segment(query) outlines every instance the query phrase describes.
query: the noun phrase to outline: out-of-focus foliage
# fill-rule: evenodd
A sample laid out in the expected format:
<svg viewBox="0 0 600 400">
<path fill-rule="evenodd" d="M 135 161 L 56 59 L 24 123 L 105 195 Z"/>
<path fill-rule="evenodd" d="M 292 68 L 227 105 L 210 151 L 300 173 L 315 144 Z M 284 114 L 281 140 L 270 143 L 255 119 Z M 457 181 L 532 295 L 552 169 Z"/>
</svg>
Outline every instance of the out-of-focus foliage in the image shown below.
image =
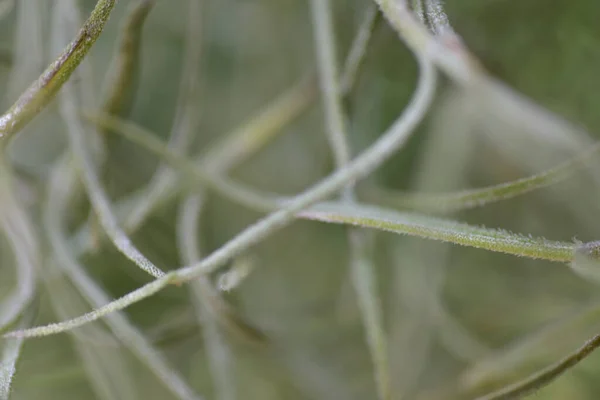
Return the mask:
<svg viewBox="0 0 600 400">
<path fill-rule="evenodd" d="M 373 252 L 388 341 L 394 399 L 467 399 L 518 380 L 562 358 L 600 330 L 600 299 L 595 286 L 561 265 L 377 232 Z M 251 263 L 250 272 L 222 297 L 248 322 L 268 337 L 267 344 L 250 340 L 232 330 L 220 329 L 231 356 L 228 382 L 241 399 L 376 399 L 373 371 L 350 275 L 346 228 L 299 220 L 235 260 L 232 264 Z M 595 1 L 501 0 L 447 0 L 446 9 L 454 29 L 493 75 L 555 113 L 583 127 L 596 139 L 600 128 L 597 94 L 600 90 L 599 3 Z M 205 0 L 196 45 L 200 47 L 198 125 L 186 154 L 200 154 L 315 69 L 315 50 L 308 2 L 301 0 Z M 364 186 L 409 191 L 451 191 L 507 182 L 557 165 L 576 153 L 497 110 L 483 105 L 444 79 L 431 113 L 402 151 L 369 178 Z M 75 336 L 61 335 L 25 341 L 14 384 L 13 399 L 65 399 L 100 398 L 104 381 L 106 399 L 123 393 L 145 399 L 174 398 L 142 361 L 109 333 L 103 322 L 96 322 Z M 563 241 L 590 241 L 600 239 L 599 165 L 592 166 L 557 185 L 484 207 L 452 214 L 452 219 Z M 417 71 L 415 60 L 386 22 L 376 27 L 355 87 L 345 99 L 353 155 L 367 148 L 403 110 L 415 86 Z M 141 74 L 129 119 L 159 134 L 166 142 L 175 117 L 185 50 L 187 0 L 158 0 L 143 28 Z M 321 103 L 317 101 L 273 140 L 229 173 L 235 179 L 260 190 L 292 196 L 328 174 L 335 166 L 325 133 Z M 199 395 L 211 400 L 219 392 L 202 335 L 211 327 L 197 324 L 196 311 L 185 288 L 170 288 L 125 310 L 130 319 Z M 0 21 L 0 88 L 5 109 L 57 54 L 51 33 L 53 10 L 61 1 L 24 0 Z M 8 154 L 22 182 L 18 195 L 42 233 L 41 211 L 46 201 L 50 167 L 68 146 L 57 100 L 14 140 Z M 106 156 L 103 180 L 114 203 L 146 185 L 160 162 L 154 156 L 119 137 Z M 92 307 L 50 266 L 49 241 L 40 244 L 41 267 L 36 325 L 67 319 Z M 98 247 L 79 258 L 88 273 L 111 297 L 119 297 L 149 281 L 100 234 Z M 135 245 L 162 270 L 182 266 L 175 233 L 180 196 L 157 210 L 132 238 Z M 90 105 L 99 105 L 107 86 L 107 73 L 130 1 L 121 1 L 74 82 L 74 89 L 91 94 Z M 261 215 L 208 192 L 198 233 L 203 255 L 214 251 Z M 596 399 L 600 394 L 600 360 L 594 354 L 536 395 L 538 399 Z M 366 0 L 335 1 L 333 13 L 340 61 L 344 57 L 370 3 Z M 0 296 L 14 279 L 8 242 L 1 240 Z M 69 232 L 74 234 L 90 213 L 83 194 L 68 212 Z M 57 313 L 50 293 L 73 307 Z M 94 0 L 76 1 L 85 17 L 95 5 Z M 19 60 L 29 67 L 14 71 L 10 64 Z M 32 52 L 20 54 L 23 40 Z"/>
</svg>

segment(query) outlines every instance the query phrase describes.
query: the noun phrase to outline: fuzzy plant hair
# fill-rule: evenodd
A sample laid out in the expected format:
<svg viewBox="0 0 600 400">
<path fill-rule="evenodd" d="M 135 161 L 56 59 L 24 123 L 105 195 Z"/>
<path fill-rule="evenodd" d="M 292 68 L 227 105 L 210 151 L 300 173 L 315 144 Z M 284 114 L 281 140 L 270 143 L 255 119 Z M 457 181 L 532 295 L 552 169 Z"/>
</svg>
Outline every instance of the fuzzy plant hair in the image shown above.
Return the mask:
<svg viewBox="0 0 600 400">
<path fill-rule="evenodd" d="M 539 398 L 596 398 L 598 367 L 590 356 L 600 344 L 600 301 L 595 293 L 600 279 L 600 232 L 596 225 L 600 145 L 591 133 L 567 119 L 595 128 L 594 111 L 586 112 L 596 78 L 593 29 L 585 25 L 588 1 L 542 12 L 545 2 L 406 0 L 285 1 L 137 0 L 0 0 L 0 76 L 5 110 L 0 119 L 0 398 L 197 399 L 516 399 L 538 392 Z M 547 30 L 557 37 L 550 45 Z"/>
</svg>

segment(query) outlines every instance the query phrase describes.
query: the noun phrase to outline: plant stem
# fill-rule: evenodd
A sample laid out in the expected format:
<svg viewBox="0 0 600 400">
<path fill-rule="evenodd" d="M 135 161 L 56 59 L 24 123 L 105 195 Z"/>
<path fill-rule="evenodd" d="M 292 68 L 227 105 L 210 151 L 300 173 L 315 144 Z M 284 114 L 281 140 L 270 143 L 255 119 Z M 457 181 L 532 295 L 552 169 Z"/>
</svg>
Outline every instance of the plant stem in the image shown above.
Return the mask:
<svg viewBox="0 0 600 400">
<path fill-rule="evenodd" d="M 63 157 L 52 170 L 48 187 L 48 198 L 43 211 L 43 222 L 57 265 L 69 278 L 92 307 L 99 308 L 110 302 L 110 297 L 86 272 L 71 253 L 67 243 L 65 221 L 69 208 L 69 200 L 78 188 L 78 184 L 72 167 L 67 157 Z M 125 313 L 116 312 L 106 317 L 106 323 L 114 334 L 164 385 L 168 389 L 181 400 L 201 400 L 200 396 L 196 395 L 190 387 L 157 349 L 152 346 L 144 336 L 128 319 Z"/>
<path fill-rule="evenodd" d="M 571 262 L 578 247 L 575 243 L 552 241 L 541 238 L 528 237 L 504 231 L 473 226 L 449 220 L 410 213 L 402 213 L 365 205 L 347 205 L 336 203 L 321 203 L 299 213 L 300 217 L 326 222 L 346 224 L 405 234 L 498 252 L 536 259 L 541 259 L 560 262 Z"/>
<path fill-rule="evenodd" d="M 418 57 L 421 73 L 415 94 L 401 115 L 381 138 L 349 164 L 298 196 L 283 209 L 273 213 L 246 229 L 229 242 L 198 263 L 169 273 L 131 292 L 126 295 L 91 312 L 71 320 L 26 330 L 7 333 L 4 337 L 34 337 L 54 334 L 66 331 L 96 320 L 115 311 L 121 310 L 154 294 L 171 284 L 180 284 L 214 271 L 232 258 L 293 222 L 297 212 L 314 204 L 340 190 L 348 184 L 369 174 L 394 154 L 397 149 L 402 146 L 412 131 L 421 121 L 432 103 L 436 86 L 436 71 L 427 60 L 420 56 Z"/>
<path fill-rule="evenodd" d="M 372 363 L 374 368 L 374 378 L 380 400 L 387 400 L 391 398 L 389 371 L 389 364 L 387 356 L 387 340 L 384 328 L 374 264 L 369 249 L 367 233 L 350 227 L 347 231 L 350 255 L 350 272 L 357 297 Z M 336 53 L 331 12 L 331 4 L 329 0 L 311 0 L 319 74 L 328 136 L 338 170 L 344 167 L 350 162 L 351 152 L 342 104 L 341 92 L 338 86 Z M 354 203 L 354 182 L 350 182 L 344 189 L 341 196 L 341 201 L 350 204 Z"/>
<path fill-rule="evenodd" d="M 421 193 L 397 192 L 380 189 L 370 189 L 361 191 L 364 199 L 369 200 L 392 207 L 414 210 L 441 213 L 463 210 L 483 206 L 487 204 L 516 197 L 560 182 L 569 177 L 578 170 L 586 166 L 592 158 L 600 153 L 600 144 L 596 144 L 590 149 L 555 167 L 539 173 L 513 181 L 481 188 L 445 193 Z"/>
<path fill-rule="evenodd" d="M 58 92 L 87 54 L 102 32 L 117 1 L 118 0 L 99 0 L 90 16 L 74 39 L 63 51 L 60 55 L 20 97 L 6 113 L 0 117 L 0 145 L 5 145 L 12 138 L 28 123 L 44 109 L 49 102 L 55 97 Z"/>
<path fill-rule="evenodd" d="M 557 363 L 545 369 L 534 374 L 522 381 L 504 388 L 496 392 L 478 398 L 475 400 L 505 400 L 521 398 L 536 391 L 549 384 L 555 379 L 566 372 L 588 356 L 600 346 L 600 333 L 591 338 L 580 348 Z"/>
</svg>

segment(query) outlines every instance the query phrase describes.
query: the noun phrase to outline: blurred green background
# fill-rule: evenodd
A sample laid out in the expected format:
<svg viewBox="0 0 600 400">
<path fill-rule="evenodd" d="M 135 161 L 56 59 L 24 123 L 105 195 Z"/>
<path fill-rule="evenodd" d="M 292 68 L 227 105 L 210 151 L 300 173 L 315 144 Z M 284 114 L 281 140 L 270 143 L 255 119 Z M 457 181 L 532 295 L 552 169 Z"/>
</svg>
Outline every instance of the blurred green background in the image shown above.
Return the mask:
<svg viewBox="0 0 600 400">
<path fill-rule="evenodd" d="M 467 399 L 522 378 L 562 357 L 600 330 L 600 301 L 596 286 L 574 275 L 564 265 L 514 257 L 378 232 L 373 250 L 387 332 L 394 399 Z M 221 332 L 232 352 L 231 383 L 239 399 L 376 399 L 372 368 L 348 270 L 347 238 L 343 227 L 299 221 L 248 251 L 255 268 L 237 289 L 223 295 L 247 321 L 267 334 L 269 346 L 259 346 L 225 330 Z M 600 131 L 598 104 L 600 57 L 597 1 L 521 0 L 446 0 L 446 8 L 452 25 L 492 74 L 541 105 L 593 133 Z M 299 0 L 205 0 L 197 46 L 201 46 L 199 127 L 187 152 L 194 155 L 260 111 L 265 105 L 294 85 L 315 66 L 314 40 L 308 2 Z M 369 185 L 401 190 L 448 191 L 509 181 L 561 163 L 571 153 L 499 111 L 482 108 L 443 78 L 434 108 L 403 151 L 368 179 Z M 67 334 L 26 341 L 14 386 L 13 399 L 99 399 L 84 364 L 81 346 L 108 355 L 100 368 L 116 369 L 118 359 L 135 389 L 131 398 L 156 399 L 173 398 L 142 362 L 116 342 L 95 337 L 82 341 Z M 560 184 L 509 200 L 449 216 L 457 220 L 560 240 L 590 241 L 600 238 L 597 175 L 583 172 Z M 416 85 L 417 70 L 414 58 L 384 21 L 377 26 L 355 86 L 346 101 L 353 151 L 355 155 L 374 141 L 401 112 Z M 144 27 L 140 84 L 129 118 L 166 139 L 175 115 L 183 59 L 188 6 L 185 0 L 158 0 Z M 319 100 L 230 176 L 261 190 L 293 195 L 327 175 L 334 168 Z M 127 309 L 127 314 L 198 393 L 209 399 L 216 398 L 201 334 L 186 288 L 171 288 Z M 67 146 L 64 129 L 54 104 L 11 145 L 10 154 L 16 168 L 35 182 L 28 199 L 34 217 L 45 200 L 44 185 L 50 166 Z M 43 24 L 27 29 L 19 26 L 19 6 L 0 21 L 0 50 L 6 55 L 0 78 L 5 108 L 44 66 L 32 64 L 32 71 L 10 71 L 15 43 L 40 30 L 39 53 L 46 64 L 56 56 L 50 44 L 51 17 L 56 1 L 33 3 Z M 120 138 L 108 158 L 107 182 L 114 201 L 147 184 L 158 164 L 156 157 Z M 261 215 L 209 194 L 200 225 L 201 249 L 206 254 L 222 245 Z M 178 257 L 175 229 L 178 200 L 156 212 L 132 239 L 161 268 L 172 269 L 184 264 Z M 81 258 L 89 273 L 114 297 L 121 296 L 149 280 L 109 244 Z M 600 395 L 600 356 L 594 355 L 534 396 L 538 399 L 597 399 Z M 132 1 L 121 1 L 88 59 L 98 101 L 126 11 Z M 369 2 L 364 0 L 333 2 L 339 59 L 343 60 Z M 40 284 L 40 308 L 35 325 L 60 320 L 47 301 L 46 286 Z M 82 201 L 81 210 L 73 209 L 72 229 L 85 219 L 87 207 Z M 96 2 L 77 1 L 86 17 Z M 70 300 L 88 311 L 89 306 L 76 296 Z M 2 264 L 0 272 L 10 279 L 10 268 Z"/>
</svg>

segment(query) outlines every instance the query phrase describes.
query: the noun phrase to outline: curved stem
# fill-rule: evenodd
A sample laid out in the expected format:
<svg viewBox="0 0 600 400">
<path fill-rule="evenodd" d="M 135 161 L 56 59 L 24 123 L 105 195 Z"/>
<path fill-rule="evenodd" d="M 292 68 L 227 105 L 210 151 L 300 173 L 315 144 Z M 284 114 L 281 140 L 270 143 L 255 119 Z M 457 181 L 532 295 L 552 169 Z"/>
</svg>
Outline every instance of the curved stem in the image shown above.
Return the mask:
<svg viewBox="0 0 600 400">
<path fill-rule="evenodd" d="M 200 81 L 198 77 L 202 50 L 203 2 L 199 0 L 192 0 L 188 2 L 187 30 L 185 44 L 186 51 L 183 63 L 182 77 L 179 84 L 179 91 L 175 116 L 168 145 L 170 149 L 178 153 L 183 153 L 190 146 L 198 128 L 198 112 L 200 105 Z M 124 223 L 125 229 L 129 231 L 136 230 L 147 218 L 164 196 L 171 188 L 175 178 L 172 171 L 165 165 L 161 164 L 144 189 L 141 197 L 135 208 Z"/>
<path fill-rule="evenodd" d="M 57 265 L 69 278 L 73 284 L 92 307 L 99 308 L 110 302 L 110 297 L 86 272 L 69 250 L 66 235 L 65 219 L 69 209 L 68 205 L 74 191 L 78 190 L 78 184 L 73 169 L 69 164 L 67 158 L 63 158 L 52 170 L 48 189 L 48 198 L 43 211 L 43 222 Z M 195 394 L 178 372 L 170 365 L 168 361 L 144 336 L 136 326 L 132 324 L 124 313 L 116 312 L 106 317 L 106 323 L 114 334 L 164 385 L 170 391 L 180 399 L 185 400 L 201 400 L 200 396 Z"/>
<path fill-rule="evenodd" d="M 600 346 L 600 333 L 590 339 L 580 348 L 557 363 L 543 370 L 536 373 L 522 381 L 493 393 L 478 398 L 475 400 L 505 400 L 521 398 L 536 391 L 549 384 L 555 379 L 566 372 L 588 356 Z"/>
<path fill-rule="evenodd" d="M 78 167 L 91 202 L 104 229 L 116 247 L 130 260 L 143 270 L 153 276 L 158 278 L 164 275 L 163 271 L 155 265 L 136 248 L 129 238 L 120 228 L 117 220 L 112 211 L 110 202 L 101 186 L 100 181 L 91 157 L 87 152 L 83 136 L 87 131 L 83 125 L 75 108 L 72 94 L 66 91 L 61 99 L 61 112 L 65 121 L 74 158 Z"/>
<path fill-rule="evenodd" d="M 355 291 L 366 336 L 366 340 L 374 370 L 374 378 L 379 399 L 384 400 L 391 399 L 390 379 L 386 333 L 383 324 L 380 299 L 378 293 L 377 278 L 370 248 L 368 233 L 351 227 L 347 232 L 350 257 L 350 273 Z M 338 80 L 335 42 L 330 0 L 312 0 L 311 7 L 313 18 L 319 74 L 327 132 L 337 168 L 344 168 L 351 160 L 351 147 L 345 122 L 346 117 L 342 105 L 342 98 Z M 355 202 L 354 181 L 344 188 L 340 198 L 342 202 L 351 204 Z"/>
<path fill-rule="evenodd" d="M 59 56 L 25 92 L 18 99 L 9 110 L 0 117 L 0 145 L 4 145 L 28 123 L 43 110 L 55 96 L 87 54 L 102 32 L 117 1 L 118 0 L 99 0 L 91 14 L 75 38 L 63 51 Z"/>
<path fill-rule="evenodd" d="M 15 188 L 13 176 L 7 161 L 4 157 L 0 155 L 0 226 L 13 251 L 13 258 L 15 266 L 16 286 L 14 290 L 6 294 L 0 303 L 0 331 L 15 320 L 23 311 L 31 301 L 34 295 L 36 283 L 36 271 L 39 266 L 39 249 L 35 230 L 27 211 L 15 196 Z"/>
<path fill-rule="evenodd" d="M 600 144 L 596 144 L 592 148 L 565 162 L 555 167 L 539 173 L 513 181 L 481 188 L 445 193 L 420 193 L 398 192 L 381 189 L 367 189 L 361 192 L 363 198 L 389 206 L 421 211 L 443 213 L 468 209 L 482 206 L 491 203 L 516 197 L 560 182 L 569 177 L 578 170 L 586 166 L 590 159 L 600 153 Z"/>
<path fill-rule="evenodd" d="M 121 310 L 154 294 L 171 284 L 178 284 L 189 281 L 215 270 L 232 258 L 293 222 L 296 213 L 330 196 L 345 187 L 348 183 L 366 176 L 382 164 L 402 146 L 412 131 L 423 118 L 432 103 L 436 86 L 436 72 L 432 65 L 422 57 L 418 57 L 421 73 L 416 91 L 411 101 L 397 120 L 381 138 L 368 149 L 345 167 L 339 170 L 297 197 L 283 209 L 273 213 L 246 229 L 226 244 L 198 263 L 167 274 L 133 291 L 122 297 L 91 312 L 71 320 L 25 330 L 7 333 L 3 337 L 34 337 L 54 334 L 66 331 L 96 320 L 115 311 Z"/>
</svg>

